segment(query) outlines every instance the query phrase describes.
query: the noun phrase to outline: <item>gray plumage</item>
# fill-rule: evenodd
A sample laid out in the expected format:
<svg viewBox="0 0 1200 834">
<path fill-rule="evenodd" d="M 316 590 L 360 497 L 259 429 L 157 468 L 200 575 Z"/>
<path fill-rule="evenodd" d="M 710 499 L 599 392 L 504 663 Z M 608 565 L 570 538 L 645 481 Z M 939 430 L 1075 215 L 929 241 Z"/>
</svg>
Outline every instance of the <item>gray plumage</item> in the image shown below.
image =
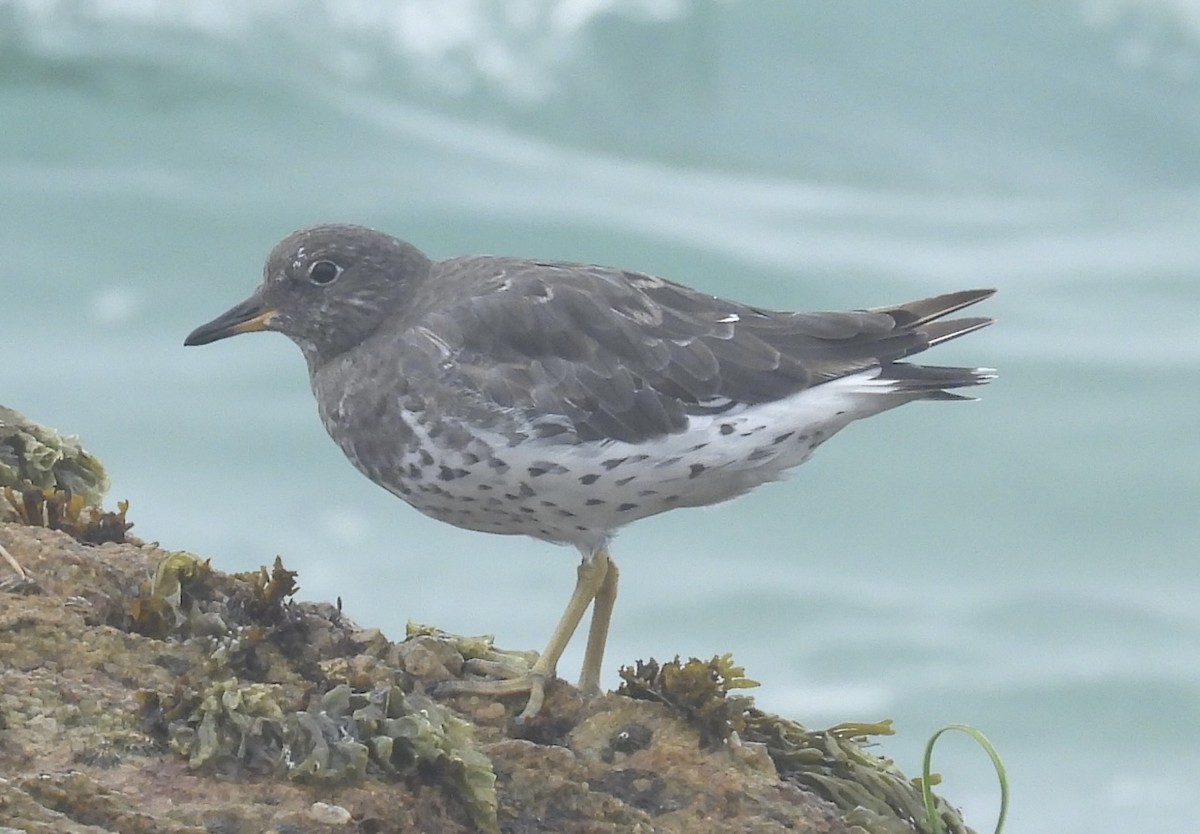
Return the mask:
<svg viewBox="0 0 1200 834">
<path fill-rule="evenodd" d="M 459 526 L 574 543 L 586 551 L 599 546 L 622 524 L 662 510 L 725 500 L 806 460 L 817 444 L 852 420 L 916 399 L 963 399 L 950 390 L 982 384 L 992 376 L 979 368 L 927 367 L 904 361 L 927 348 L 990 324 L 986 317 L 943 318 L 992 294 L 991 290 L 963 291 L 893 306 L 844 312 L 776 312 L 725 300 L 658 277 L 597 265 L 473 255 L 434 262 L 407 243 L 359 226 L 318 226 L 296 232 L 277 244 L 266 263 L 263 283 L 251 299 L 188 336 L 187 344 L 202 344 L 247 329 L 279 329 L 301 346 L 324 424 L 358 469 L 426 513 Z M 774 449 L 760 441 L 790 432 L 805 438 L 797 449 Z"/>
</svg>

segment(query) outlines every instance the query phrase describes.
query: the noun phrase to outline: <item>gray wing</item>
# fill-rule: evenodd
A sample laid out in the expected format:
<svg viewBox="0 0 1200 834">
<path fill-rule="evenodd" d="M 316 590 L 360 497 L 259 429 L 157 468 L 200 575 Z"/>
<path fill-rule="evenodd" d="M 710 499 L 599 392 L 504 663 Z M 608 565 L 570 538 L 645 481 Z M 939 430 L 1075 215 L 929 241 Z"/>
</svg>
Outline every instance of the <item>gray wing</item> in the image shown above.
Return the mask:
<svg viewBox="0 0 1200 834">
<path fill-rule="evenodd" d="M 480 257 L 441 262 L 447 289 L 455 288 L 455 301 L 424 312 L 420 324 L 406 334 L 428 354 L 438 353 L 451 384 L 483 405 L 524 412 L 545 435 L 568 432 L 582 440 L 638 441 L 684 430 L 690 415 L 719 413 L 737 406 L 776 400 L 829 380 L 877 366 L 919 396 L 957 398 L 943 389 L 981 382 L 974 369 L 933 368 L 897 363 L 900 359 L 990 323 L 984 317 L 935 322 L 937 318 L 988 297 L 992 290 L 965 291 L 891 307 L 845 312 L 774 312 L 720 299 L 653 276 L 594 266 Z"/>
</svg>

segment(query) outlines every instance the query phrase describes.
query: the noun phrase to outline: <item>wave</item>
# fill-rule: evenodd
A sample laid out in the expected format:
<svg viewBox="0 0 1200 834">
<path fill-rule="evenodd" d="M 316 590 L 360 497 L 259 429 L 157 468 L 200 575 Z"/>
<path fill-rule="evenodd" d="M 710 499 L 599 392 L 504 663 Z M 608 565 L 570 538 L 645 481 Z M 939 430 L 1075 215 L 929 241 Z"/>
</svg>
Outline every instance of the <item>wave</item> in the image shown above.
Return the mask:
<svg viewBox="0 0 1200 834">
<path fill-rule="evenodd" d="M 289 55 L 306 70 L 317 68 L 348 81 L 393 72 L 400 66 L 448 93 L 464 94 L 481 84 L 525 101 L 547 96 L 555 70 L 569 60 L 585 30 L 602 18 L 616 16 L 643 23 L 669 21 L 685 13 L 686 0 L 529 0 L 500 4 L 487 0 L 412 0 L 402 3 L 377 0 L 260 0 L 251 4 L 235 0 L 75 0 L 10 0 L 0 4 L 0 20 L 13 36 L 46 53 L 125 51 L 139 47 L 120 35 L 156 34 L 187 35 Z"/>
<path fill-rule="evenodd" d="M 6 0 L 0 0 L 0 58 L 12 69 L 5 81 L 103 77 L 108 68 L 187 76 L 194 97 L 257 87 L 264 96 L 322 85 L 578 147 L 698 169 L 753 172 L 817 181 L 1018 193 L 1093 184 L 1100 189 L 1128 183 L 1200 181 L 1200 110 L 1200 2 L 1196 0 L 987 0 L 873 5 L 868 16 L 859 4 L 782 4 L 774 0 L 520 0 L 502 4 L 486 0 L 258 0 Z"/>
<path fill-rule="evenodd" d="M 847 24 L 863 16 L 856 4 L 817 9 L 794 6 L 779 13 L 762 0 L 715 3 L 710 0 L 516 0 L 502 4 L 489 0 L 273 0 L 191 0 L 0 0 L 0 44 L 18 41 L 51 55 L 153 50 L 153 40 L 138 35 L 192 36 L 288 56 L 303 70 L 318 69 L 346 80 L 392 75 L 399 69 L 449 95 L 467 95 L 482 88 L 528 103 L 554 94 L 564 67 L 579 57 L 589 39 L 604 39 L 604 29 L 616 23 L 662 36 L 646 44 L 671 49 L 671 30 L 684 30 L 689 43 L 720 47 L 726 41 L 770 44 L 779 28 L 796 27 L 796 49 L 805 49 L 805 38 L 825 32 L 844 38 Z M 980 39 L 970 22 L 999 14 L 1026 19 L 1031 24 L 1075 25 L 1077 39 L 1092 31 L 1115 35 L 1114 56 L 1140 70 L 1157 66 L 1183 80 L 1200 74 L 1200 2 L 1193 0 L 1065 0 L 1047 3 L 992 0 L 966 4 L 970 15 L 931 16 L 939 10 L 916 10 L 906 5 L 873 7 L 864 32 L 894 30 L 901 36 L 913 26 L 938 25 L 948 47 Z"/>
</svg>

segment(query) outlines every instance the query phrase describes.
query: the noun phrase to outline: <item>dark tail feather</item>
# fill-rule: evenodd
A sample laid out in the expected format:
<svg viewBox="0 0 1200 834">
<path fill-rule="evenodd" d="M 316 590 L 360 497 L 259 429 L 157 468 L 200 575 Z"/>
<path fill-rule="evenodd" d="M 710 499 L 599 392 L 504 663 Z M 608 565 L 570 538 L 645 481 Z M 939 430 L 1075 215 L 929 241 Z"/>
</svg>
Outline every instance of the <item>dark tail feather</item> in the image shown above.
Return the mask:
<svg viewBox="0 0 1200 834">
<path fill-rule="evenodd" d="M 902 359 L 931 347 L 981 329 L 993 323 L 993 319 L 986 317 L 968 317 L 947 320 L 942 317 L 994 295 L 993 288 L 958 292 L 874 310 L 889 314 L 896 320 L 898 329 L 907 329 L 922 336 L 921 341 L 894 359 Z M 911 395 L 913 399 L 948 400 L 970 400 L 975 398 L 952 393 L 948 389 L 968 387 L 984 384 L 996 378 L 993 369 L 917 365 L 893 360 L 882 365 L 881 378 L 896 381 L 895 392 Z"/>
<path fill-rule="evenodd" d="M 917 330 L 923 325 L 981 301 L 993 295 L 996 290 L 988 288 L 959 291 L 897 305 L 873 308 L 869 311 L 888 314 L 896 321 L 897 329 Z"/>
<path fill-rule="evenodd" d="M 951 393 L 948 389 L 963 388 L 986 384 L 997 377 L 991 368 L 974 368 L 927 366 L 904 363 L 892 363 L 883 366 L 879 379 L 893 380 L 894 386 L 889 393 L 905 395 L 907 399 L 951 401 L 972 401 L 975 397 Z"/>
<path fill-rule="evenodd" d="M 917 328 L 928 337 L 927 346 L 931 347 L 936 345 L 967 334 L 991 325 L 995 321 L 987 317 L 971 317 L 936 321 L 924 325 Z"/>
<path fill-rule="evenodd" d="M 883 366 L 880 378 L 897 382 L 896 390 L 916 392 L 921 391 L 935 392 L 950 388 L 966 387 L 985 384 L 997 376 L 991 368 L 979 368 L 928 366 L 905 363 L 890 363 Z"/>
</svg>

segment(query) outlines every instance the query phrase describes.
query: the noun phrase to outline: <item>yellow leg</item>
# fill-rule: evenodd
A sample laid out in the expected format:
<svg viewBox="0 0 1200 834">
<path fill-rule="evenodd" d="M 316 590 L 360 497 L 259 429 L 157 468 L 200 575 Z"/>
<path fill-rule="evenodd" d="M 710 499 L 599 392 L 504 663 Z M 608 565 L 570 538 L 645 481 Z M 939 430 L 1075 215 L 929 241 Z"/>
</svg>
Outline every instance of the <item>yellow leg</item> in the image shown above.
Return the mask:
<svg viewBox="0 0 1200 834">
<path fill-rule="evenodd" d="M 537 715 L 543 703 L 545 682 L 554 674 L 559 659 L 588 607 L 608 585 L 606 580 L 611 564 L 606 551 L 600 550 L 583 560 L 578 569 L 576 585 L 565 610 L 546 647 L 528 673 L 506 680 L 470 681 L 448 681 L 438 687 L 438 693 L 462 693 L 500 695 L 529 692 L 529 701 L 517 720 L 525 720 Z M 605 605 L 602 630 L 599 636 L 599 654 L 603 652 L 603 640 L 612 606 L 610 598 Z M 585 675 L 587 659 L 591 657 L 597 629 L 594 615 L 585 662 Z M 597 656 L 596 687 L 598 691 L 598 667 L 600 660 Z M 615 597 L 615 575 L 610 593 Z"/>
<path fill-rule="evenodd" d="M 619 571 L 615 563 L 610 560 L 607 572 L 594 600 L 594 604 L 585 654 L 578 686 L 585 697 L 592 697 L 601 694 L 599 682 L 603 658 L 612 611 L 617 596 Z"/>
</svg>

